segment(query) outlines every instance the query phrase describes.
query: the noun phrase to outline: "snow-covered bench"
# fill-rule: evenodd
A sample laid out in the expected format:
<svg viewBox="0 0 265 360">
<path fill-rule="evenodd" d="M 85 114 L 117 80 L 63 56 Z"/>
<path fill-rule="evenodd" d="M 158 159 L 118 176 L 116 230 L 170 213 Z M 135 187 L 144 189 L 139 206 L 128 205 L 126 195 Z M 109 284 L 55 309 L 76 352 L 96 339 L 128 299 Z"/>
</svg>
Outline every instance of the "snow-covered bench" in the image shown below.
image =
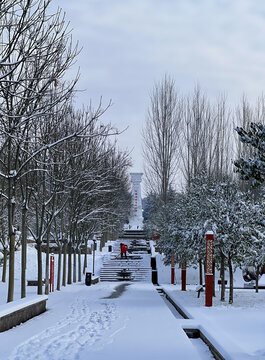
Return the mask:
<svg viewBox="0 0 265 360">
<path fill-rule="evenodd" d="M 0 332 L 5 331 L 26 321 L 46 311 L 46 301 L 48 300 L 48 296 L 44 295 L 39 295 L 34 297 L 26 298 L 22 299 L 5 304 L 0 306 Z"/>
</svg>

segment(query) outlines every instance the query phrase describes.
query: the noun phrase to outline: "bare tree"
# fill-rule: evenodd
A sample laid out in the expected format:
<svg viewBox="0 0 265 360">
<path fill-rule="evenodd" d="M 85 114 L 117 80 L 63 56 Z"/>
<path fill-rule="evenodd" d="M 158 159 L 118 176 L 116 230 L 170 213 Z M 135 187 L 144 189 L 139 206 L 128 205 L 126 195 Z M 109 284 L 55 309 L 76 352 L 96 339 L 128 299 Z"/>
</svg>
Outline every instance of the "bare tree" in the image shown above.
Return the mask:
<svg viewBox="0 0 265 360">
<path fill-rule="evenodd" d="M 189 187 L 193 178 L 204 175 L 217 180 L 221 180 L 232 174 L 232 139 L 231 135 L 232 127 L 231 117 L 230 112 L 226 104 L 226 100 L 224 96 L 220 96 L 216 103 L 212 105 L 207 98 L 202 92 L 199 86 L 196 86 L 192 95 L 185 98 L 183 102 L 183 128 L 180 152 L 181 156 L 181 168 L 185 181 L 185 185 Z"/>
<path fill-rule="evenodd" d="M 163 202 L 166 203 L 168 191 L 174 180 L 176 173 L 178 161 L 179 139 L 179 135 L 181 120 L 180 104 L 175 87 L 175 82 L 170 76 L 165 75 L 161 82 L 156 83 L 150 97 L 150 106 L 148 110 L 146 122 L 143 131 L 143 143 L 144 141 L 143 151 L 145 162 L 145 170 L 147 187 L 149 191 L 154 191 L 160 194 Z"/>
</svg>

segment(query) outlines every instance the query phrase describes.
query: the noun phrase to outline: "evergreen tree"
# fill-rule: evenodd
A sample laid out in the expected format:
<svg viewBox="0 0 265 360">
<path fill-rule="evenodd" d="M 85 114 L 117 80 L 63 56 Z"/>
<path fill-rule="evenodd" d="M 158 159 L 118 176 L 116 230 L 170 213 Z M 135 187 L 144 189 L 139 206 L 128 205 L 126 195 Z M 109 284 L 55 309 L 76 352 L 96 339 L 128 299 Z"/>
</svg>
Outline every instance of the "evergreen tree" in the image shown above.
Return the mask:
<svg viewBox="0 0 265 360">
<path fill-rule="evenodd" d="M 236 172 L 240 173 L 242 180 L 252 180 L 253 187 L 258 186 L 264 182 L 265 178 L 265 125 L 260 123 L 256 123 L 252 122 L 250 125 L 248 130 L 243 129 L 242 127 L 238 127 L 235 129 L 240 137 L 240 141 L 249 145 L 253 147 L 255 151 L 254 152 L 253 157 L 247 158 L 240 158 L 234 162 L 236 168 Z"/>
</svg>

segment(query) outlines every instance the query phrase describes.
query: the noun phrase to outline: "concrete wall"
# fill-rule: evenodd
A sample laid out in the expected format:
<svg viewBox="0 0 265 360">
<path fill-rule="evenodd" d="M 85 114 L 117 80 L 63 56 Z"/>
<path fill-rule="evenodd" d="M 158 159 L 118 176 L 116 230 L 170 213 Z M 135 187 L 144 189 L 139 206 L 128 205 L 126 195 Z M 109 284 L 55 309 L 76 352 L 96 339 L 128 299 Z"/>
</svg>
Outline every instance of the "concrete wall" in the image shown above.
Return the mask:
<svg viewBox="0 0 265 360">
<path fill-rule="evenodd" d="M 31 299 L 28 303 L 25 301 L 21 300 L 21 304 L 17 301 L 13 303 L 6 304 L 6 314 L 4 310 L 0 311 L 0 332 L 5 331 L 26 321 L 46 311 L 46 302 L 49 297 L 41 296 L 41 298 L 33 301 Z M 7 305 L 11 305 L 15 305 L 12 307 Z"/>
</svg>

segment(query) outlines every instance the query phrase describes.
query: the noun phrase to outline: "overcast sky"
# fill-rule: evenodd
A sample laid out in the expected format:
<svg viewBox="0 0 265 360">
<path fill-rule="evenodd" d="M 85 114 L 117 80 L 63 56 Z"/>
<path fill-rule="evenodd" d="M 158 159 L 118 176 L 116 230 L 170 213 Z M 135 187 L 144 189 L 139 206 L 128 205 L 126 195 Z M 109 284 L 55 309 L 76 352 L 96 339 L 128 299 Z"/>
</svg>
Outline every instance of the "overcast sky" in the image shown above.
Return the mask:
<svg viewBox="0 0 265 360">
<path fill-rule="evenodd" d="M 105 115 L 105 121 L 110 121 L 120 129 L 129 128 L 118 140 L 120 148 L 132 150 L 133 171 L 139 172 L 143 170 L 143 162 L 141 154 L 141 133 L 149 102 L 149 95 L 155 82 L 160 80 L 165 73 L 172 75 L 180 93 L 190 93 L 197 82 L 211 99 L 224 91 L 232 103 L 238 102 L 244 91 L 253 101 L 265 88 L 265 1 L 241 0 L 63 0 L 53 0 L 53 6 L 58 5 L 64 9 L 73 29 L 73 35 L 83 48 L 78 61 L 81 71 L 81 77 L 78 87 L 86 90 L 78 95 L 78 104 L 88 104 L 90 100 L 96 105 L 102 95 L 106 104 L 111 98 L 114 104 Z"/>
</svg>

